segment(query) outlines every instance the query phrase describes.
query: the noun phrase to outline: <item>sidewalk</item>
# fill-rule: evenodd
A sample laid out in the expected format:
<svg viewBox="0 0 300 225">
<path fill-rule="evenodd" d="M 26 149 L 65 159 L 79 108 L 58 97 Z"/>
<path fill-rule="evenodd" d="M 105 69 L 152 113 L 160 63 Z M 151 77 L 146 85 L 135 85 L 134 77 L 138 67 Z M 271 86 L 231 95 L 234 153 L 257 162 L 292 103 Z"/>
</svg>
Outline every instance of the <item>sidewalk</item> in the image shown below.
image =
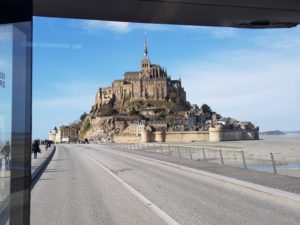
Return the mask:
<svg viewBox="0 0 300 225">
<path fill-rule="evenodd" d="M 40 167 L 45 161 L 53 151 L 54 149 L 54 145 L 52 145 L 46 152 L 44 145 L 40 145 L 41 153 L 38 153 L 37 158 L 38 159 L 34 159 L 34 155 L 32 153 L 31 170 L 31 174 L 32 176 L 38 172 L 37 169 L 40 169 Z M 33 180 L 33 177 L 32 178 Z"/>
<path fill-rule="evenodd" d="M 248 182 L 280 190 L 296 194 L 300 194 L 300 177 L 290 177 L 292 176 L 274 174 L 247 169 L 234 167 L 230 166 L 211 163 L 201 160 L 180 159 L 175 157 L 171 157 L 163 154 L 151 152 L 147 152 L 135 150 L 128 150 L 117 148 L 112 147 L 114 146 L 106 146 L 106 147 L 121 151 L 122 151 L 154 159 L 176 164 L 179 165 L 208 172 L 215 174 Z"/>
<path fill-rule="evenodd" d="M 0 187 L 0 215 L 5 211 L 7 205 L 8 205 L 10 190 L 10 170 L 1 170 L 0 173 L 0 180 L 1 178 Z M 55 149 L 53 144 L 46 152 L 44 144 L 40 146 L 41 151 L 42 152 L 37 155 L 37 159 L 34 159 L 34 155 L 32 153 L 31 170 L 32 180 L 35 179 L 42 168 L 45 164 L 50 155 L 54 153 Z M 1 225 L 1 221 L 0 219 L 0 223 Z"/>
</svg>

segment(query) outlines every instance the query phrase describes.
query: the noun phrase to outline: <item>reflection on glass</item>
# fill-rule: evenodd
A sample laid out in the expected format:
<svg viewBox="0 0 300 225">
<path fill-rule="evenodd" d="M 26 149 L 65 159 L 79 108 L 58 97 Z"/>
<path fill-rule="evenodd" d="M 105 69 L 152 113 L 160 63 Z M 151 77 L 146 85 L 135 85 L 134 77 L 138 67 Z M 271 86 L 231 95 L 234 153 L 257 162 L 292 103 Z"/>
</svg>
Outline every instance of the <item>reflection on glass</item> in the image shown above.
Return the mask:
<svg viewBox="0 0 300 225">
<path fill-rule="evenodd" d="M 8 220 L 9 215 L 8 212 L 9 199 L 10 189 L 10 171 L 11 149 L 11 123 L 12 95 L 12 25 L 1 25 L 0 28 L 0 216 L 0 224 L 5 224 Z"/>
</svg>

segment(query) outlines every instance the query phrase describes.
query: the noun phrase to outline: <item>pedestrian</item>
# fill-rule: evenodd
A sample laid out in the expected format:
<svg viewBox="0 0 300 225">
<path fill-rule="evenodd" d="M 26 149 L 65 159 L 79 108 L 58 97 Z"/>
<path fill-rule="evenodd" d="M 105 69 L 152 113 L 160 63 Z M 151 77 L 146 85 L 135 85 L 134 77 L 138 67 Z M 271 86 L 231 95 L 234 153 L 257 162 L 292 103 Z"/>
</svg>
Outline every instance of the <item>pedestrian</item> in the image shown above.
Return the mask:
<svg viewBox="0 0 300 225">
<path fill-rule="evenodd" d="M 8 170 L 10 169 L 10 159 L 9 161 L 10 153 L 10 146 L 9 142 L 6 142 L 5 146 L 3 147 L 1 151 L 2 155 L 4 155 L 5 165 L 5 169 Z"/>
<path fill-rule="evenodd" d="M 47 140 L 45 142 L 45 146 L 46 152 L 48 148 L 51 147 L 51 141 Z"/>
<path fill-rule="evenodd" d="M 38 158 L 37 157 L 37 153 L 41 153 L 41 151 L 39 147 L 39 141 L 37 140 L 35 140 L 32 146 L 32 151 L 34 154 L 34 159 Z"/>
</svg>

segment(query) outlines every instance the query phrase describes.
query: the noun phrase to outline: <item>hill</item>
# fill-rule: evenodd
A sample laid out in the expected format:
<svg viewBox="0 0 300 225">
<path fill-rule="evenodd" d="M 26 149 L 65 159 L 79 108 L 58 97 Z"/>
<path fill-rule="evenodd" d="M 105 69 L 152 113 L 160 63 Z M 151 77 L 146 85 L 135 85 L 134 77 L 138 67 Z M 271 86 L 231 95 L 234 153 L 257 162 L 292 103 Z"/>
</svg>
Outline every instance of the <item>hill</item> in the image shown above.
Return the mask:
<svg viewBox="0 0 300 225">
<path fill-rule="evenodd" d="M 284 135 L 285 133 L 279 130 L 275 130 L 273 131 L 268 131 L 260 132 L 260 135 Z"/>
</svg>

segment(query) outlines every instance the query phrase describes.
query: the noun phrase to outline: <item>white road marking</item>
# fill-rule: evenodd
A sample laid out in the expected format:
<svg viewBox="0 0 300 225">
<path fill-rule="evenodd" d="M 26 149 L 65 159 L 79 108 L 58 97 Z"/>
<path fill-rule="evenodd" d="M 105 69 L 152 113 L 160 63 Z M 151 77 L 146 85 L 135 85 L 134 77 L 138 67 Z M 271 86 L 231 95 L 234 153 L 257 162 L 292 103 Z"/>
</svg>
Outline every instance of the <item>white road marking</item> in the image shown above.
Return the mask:
<svg viewBox="0 0 300 225">
<path fill-rule="evenodd" d="M 96 163 L 104 170 L 107 172 L 118 181 L 129 191 L 139 200 L 147 207 L 150 209 L 166 223 L 166 224 L 171 225 L 180 225 L 179 223 L 170 216 L 163 211 L 161 209 L 135 189 L 118 176 L 112 172 L 106 167 L 100 163 L 100 162 L 93 158 L 89 156 L 88 157 Z"/>
</svg>

